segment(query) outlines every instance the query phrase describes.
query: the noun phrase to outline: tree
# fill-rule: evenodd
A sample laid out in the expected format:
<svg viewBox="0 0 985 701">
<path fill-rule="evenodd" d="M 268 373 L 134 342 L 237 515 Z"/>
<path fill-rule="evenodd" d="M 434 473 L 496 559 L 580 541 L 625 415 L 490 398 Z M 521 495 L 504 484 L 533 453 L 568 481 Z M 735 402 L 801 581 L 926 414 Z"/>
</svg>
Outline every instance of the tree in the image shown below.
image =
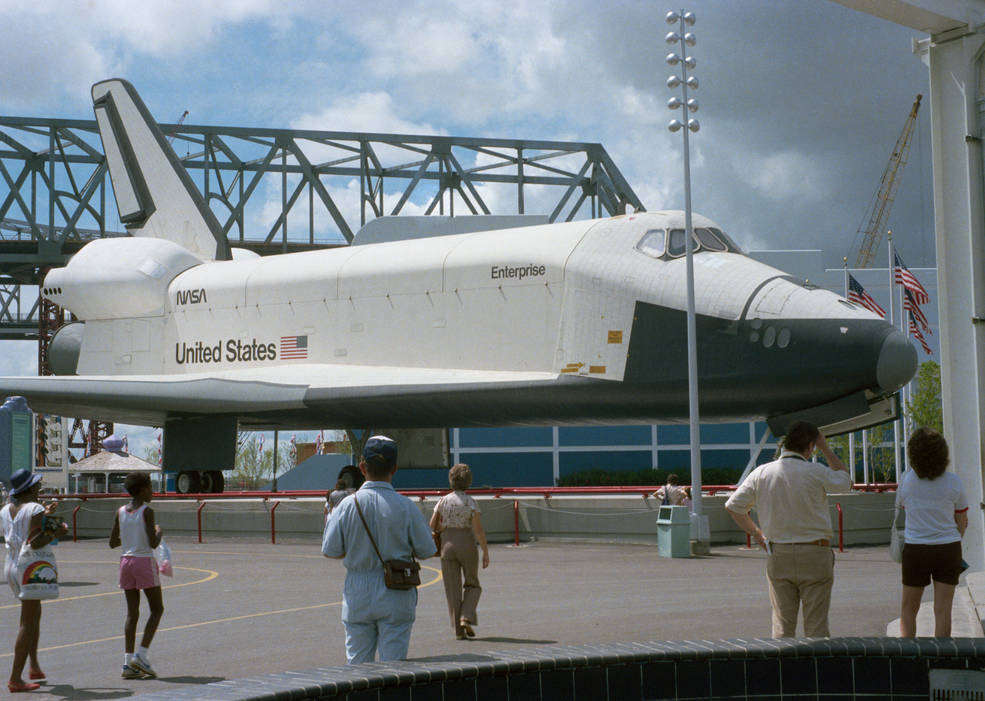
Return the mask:
<svg viewBox="0 0 985 701">
<path fill-rule="evenodd" d="M 943 432 L 943 425 L 940 370 L 939 364 L 933 361 L 926 361 L 919 366 L 916 381 L 916 388 L 906 406 L 906 413 L 914 428 L 924 426 Z"/>
<path fill-rule="evenodd" d="M 161 456 L 160 454 L 160 450 L 157 444 L 149 444 L 144 446 L 143 451 L 143 459 L 154 465 L 159 465 Z"/>
<path fill-rule="evenodd" d="M 870 474 L 875 482 L 888 482 L 895 481 L 894 438 L 892 422 L 873 427 L 866 431 L 869 445 L 869 462 Z"/>
<path fill-rule="evenodd" d="M 273 449 L 266 449 L 260 452 L 259 436 L 252 432 L 243 432 L 238 438 L 233 478 L 241 484 L 245 489 L 256 489 L 263 483 L 272 478 L 273 466 Z"/>
</svg>

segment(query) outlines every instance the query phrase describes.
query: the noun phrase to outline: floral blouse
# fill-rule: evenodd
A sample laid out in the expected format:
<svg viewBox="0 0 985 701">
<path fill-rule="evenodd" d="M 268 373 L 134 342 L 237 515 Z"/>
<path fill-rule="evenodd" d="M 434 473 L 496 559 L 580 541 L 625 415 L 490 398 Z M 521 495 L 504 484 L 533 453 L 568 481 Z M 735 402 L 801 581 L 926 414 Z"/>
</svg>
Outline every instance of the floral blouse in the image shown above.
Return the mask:
<svg viewBox="0 0 985 701">
<path fill-rule="evenodd" d="M 435 508 L 440 514 L 443 526 L 447 528 L 472 528 L 472 514 L 479 510 L 477 502 L 463 491 L 453 491 L 440 499 Z"/>
</svg>

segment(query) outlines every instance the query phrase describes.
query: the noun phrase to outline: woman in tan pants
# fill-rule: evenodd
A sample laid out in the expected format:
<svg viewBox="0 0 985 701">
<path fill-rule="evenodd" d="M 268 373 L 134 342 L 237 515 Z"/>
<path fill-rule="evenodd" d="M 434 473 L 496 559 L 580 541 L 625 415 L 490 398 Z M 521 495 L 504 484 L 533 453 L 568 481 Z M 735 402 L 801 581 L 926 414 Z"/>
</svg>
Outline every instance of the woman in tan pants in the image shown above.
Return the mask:
<svg viewBox="0 0 985 701">
<path fill-rule="evenodd" d="M 464 492 L 471 486 L 472 473 L 466 464 L 456 464 L 449 470 L 449 483 L 453 491 L 441 498 L 435 507 L 430 522 L 431 529 L 436 536 L 440 535 L 440 554 L 445 591 L 451 622 L 457 639 L 475 638 L 473 627 L 477 625 L 477 605 L 481 592 L 478 576 L 478 556 L 476 548 L 477 541 L 482 551 L 482 566 L 484 570 L 489 564 L 488 548 L 476 501 Z"/>
</svg>

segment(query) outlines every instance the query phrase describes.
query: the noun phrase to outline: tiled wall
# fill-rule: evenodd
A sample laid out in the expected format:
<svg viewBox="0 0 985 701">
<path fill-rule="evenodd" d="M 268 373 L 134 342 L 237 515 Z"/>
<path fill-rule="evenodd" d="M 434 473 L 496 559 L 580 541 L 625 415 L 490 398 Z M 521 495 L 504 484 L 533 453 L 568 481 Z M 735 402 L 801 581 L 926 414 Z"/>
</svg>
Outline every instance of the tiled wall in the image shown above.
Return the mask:
<svg viewBox="0 0 985 701">
<path fill-rule="evenodd" d="M 343 699 L 347 701 L 643 701 L 663 699 L 698 699 L 828 701 L 869 700 L 923 701 L 929 697 L 929 669 L 980 669 L 985 667 L 985 639 L 836 638 L 828 640 L 799 639 L 629 643 L 547 647 L 534 650 L 482 652 L 403 662 L 322 668 L 171 690 L 137 697 L 147 700 L 196 699 L 232 700 Z"/>
</svg>

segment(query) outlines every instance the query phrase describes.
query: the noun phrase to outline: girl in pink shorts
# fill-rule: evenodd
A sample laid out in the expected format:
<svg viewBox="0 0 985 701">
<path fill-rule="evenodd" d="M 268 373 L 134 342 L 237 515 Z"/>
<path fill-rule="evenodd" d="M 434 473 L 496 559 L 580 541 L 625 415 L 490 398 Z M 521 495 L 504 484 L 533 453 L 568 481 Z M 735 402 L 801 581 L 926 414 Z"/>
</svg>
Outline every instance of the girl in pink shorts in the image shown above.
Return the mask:
<svg viewBox="0 0 985 701">
<path fill-rule="evenodd" d="M 159 545 L 162 535 L 160 527 L 155 524 L 153 511 L 148 505 L 152 498 L 151 482 L 148 474 L 133 472 L 126 477 L 124 484 L 133 501 L 117 510 L 109 540 L 110 548 L 123 547 L 119 572 L 119 585 L 126 597 L 127 613 L 124 626 L 125 656 L 121 677 L 129 679 L 157 677 L 148 659 L 148 648 L 155 634 L 164 610 L 158 567 L 152 551 Z M 139 649 L 134 652 L 141 589 L 145 594 L 150 610 Z"/>
</svg>

